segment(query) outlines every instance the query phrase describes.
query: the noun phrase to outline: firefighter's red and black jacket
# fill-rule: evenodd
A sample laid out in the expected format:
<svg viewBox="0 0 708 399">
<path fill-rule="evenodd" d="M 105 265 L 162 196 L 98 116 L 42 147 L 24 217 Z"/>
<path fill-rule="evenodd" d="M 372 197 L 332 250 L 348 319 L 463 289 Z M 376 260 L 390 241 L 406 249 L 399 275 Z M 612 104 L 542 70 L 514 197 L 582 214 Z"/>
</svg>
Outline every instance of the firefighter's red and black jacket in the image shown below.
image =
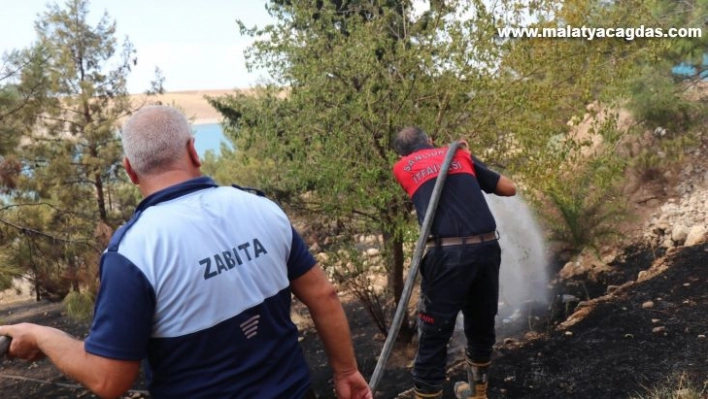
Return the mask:
<svg viewBox="0 0 708 399">
<path fill-rule="evenodd" d="M 489 169 L 480 161 L 466 150 L 460 148 L 453 157 L 438 204 L 437 210 L 431 228 L 431 237 L 464 237 L 496 231 L 496 223 L 482 192 L 493 193 L 500 178 L 499 174 Z M 449 147 L 435 148 L 431 146 L 416 151 L 402 158 L 394 165 L 393 172 L 398 181 L 411 198 L 416 210 L 419 223 L 422 224 L 439 173 Z"/>
</svg>

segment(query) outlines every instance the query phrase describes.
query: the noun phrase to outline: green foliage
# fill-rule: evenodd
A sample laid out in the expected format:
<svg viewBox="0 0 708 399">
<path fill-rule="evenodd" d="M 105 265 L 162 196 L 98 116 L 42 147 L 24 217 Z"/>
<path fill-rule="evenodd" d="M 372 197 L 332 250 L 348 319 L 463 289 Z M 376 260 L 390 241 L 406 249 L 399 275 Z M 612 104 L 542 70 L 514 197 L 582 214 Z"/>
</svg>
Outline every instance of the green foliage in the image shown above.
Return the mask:
<svg viewBox="0 0 708 399">
<path fill-rule="evenodd" d="M 220 184 L 226 185 L 235 184 L 244 187 L 250 187 L 257 188 L 266 186 L 273 187 L 267 183 L 274 174 L 273 164 L 269 159 L 260 160 L 249 157 L 247 152 L 233 150 L 223 143 L 218 154 L 212 151 L 207 151 L 202 160 L 202 172 L 212 177 Z"/>
<path fill-rule="evenodd" d="M 551 231 L 551 240 L 564 244 L 564 250 L 573 255 L 579 254 L 583 249 L 588 248 L 598 251 L 602 243 L 606 240 L 620 235 L 617 226 L 618 221 L 625 217 L 626 211 L 622 206 L 617 188 L 608 186 L 604 187 L 593 186 L 588 176 L 594 172 L 592 168 L 577 177 L 556 181 L 546 192 L 553 209 L 544 215 L 549 222 L 549 227 Z"/>
<path fill-rule="evenodd" d="M 629 89 L 630 99 L 627 106 L 638 120 L 645 123 L 646 127 L 652 129 L 659 127 L 668 129 L 670 131 L 685 130 L 689 125 L 692 114 L 704 106 L 696 102 L 688 100 L 685 95 L 685 86 L 677 84 L 671 76 L 669 66 L 663 63 L 664 71 L 654 66 L 642 68 L 637 75 L 630 83 Z M 649 80 L 653 84 L 646 84 Z"/>
<path fill-rule="evenodd" d="M 25 131 L 24 126 L 37 118 L 39 111 L 37 105 L 43 101 L 42 87 L 44 83 L 42 79 L 32 79 L 34 84 L 25 84 L 27 76 L 37 77 L 39 66 L 44 60 L 41 47 L 37 46 L 28 50 L 10 52 L 3 55 L 0 61 L 0 192 L 6 194 L 17 187 L 17 178 L 23 166 L 16 156 L 16 152 L 21 136 Z"/>
<path fill-rule="evenodd" d="M 88 23 L 88 0 L 70 0 L 64 6 L 50 5 L 35 25 L 43 58 L 38 60 L 25 57 L 18 88 L 31 87 L 40 92 L 39 100 L 33 104 L 36 118 L 23 121 L 24 144 L 16 152 L 23 165 L 22 172 L 16 178 L 16 187 L 10 193 L 9 199 L 15 207 L 5 216 L 13 225 L 22 227 L 16 241 L 9 242 L 4 250 L 12 252 L 15 262 L 27 271 L 39 287 L 38 291 L 56 299 L 84 284 L 80 278 L 97 251 L 94 230 L 99 222 L 116 224 L 124 220 L 126 212 L 120 197 L 128 183 L 120 168 L 122 155 L 117 129 L 117 121 L 131 110 L 126 87 L 126 78 L 132 64 L 133 48 L 127 40 L 119 54 L 115 37 L 115 23 L 105 15 L 94 25 Z"/>
<path fill-rule="evenodd" d="M 89 292 L 72 291 L 64 298 L 63 302 L 67 315 L 75 320 L 84 321 L 90 320 L 93 315 L 94 295 Z"/>
<path fill-rule="evenodd" d="M 3 256 L 0 260 L 0 291 L 8 289 L 12 287 L 13 278 L 21 276 L 22 270 L 8 263 L 7 259 Z"/>
<path fill-rule="evenodd" d="M 641 7 L 648 10 L 651 18 L 652 26 L 666 28 L 699 28 L 705 30 L 705 18 L 708 13 L 708 2 L 704 0 L 676 1 L 667 0 L 647 0 Z M 669 61 L 672 66 L 680 63 L 684 63 L 695 66 L 697 76 L 701 73 L 705 67 L 703 61 L 708 43 L 708 36 L 702 35 L 701 37 L 681 38 L 665 38 L 658 43 L 660 50 L 655 61 Z"/>
<path fill-rule="evenodd" d="M 98 220 L 110 222 L 111 205 L 108 201 L 110 187 L 125 181 L 124 174 L 118 173 L 122 156 L 117 129 L 118 119 L 128 114 L 131 109 L 126 88 L 127 75 L 133 62 L 134 50 L 127 40 L 119 51 L 115 37 L 115 23 L 105 13 L 95 26 L 88 23 L 88 0 L 70 0 L 65 6 L 51 5 L 35 25 L 38 37 L 47 57 L 43 70 L 48 100 L 44 104 L 44 112 L 38 126 L 33 126 L 30 142 L 24 149 L 24 156 L 30 163 L 32 177 L 25 181 L 27 188 L 45 198 L 53 195 L 63 209 L 70 204 L 81 204 L 93 218 L 92 225 Z"/>
<path fill-rule="evenodd" d="M 703 64 L 708 44 L 708 36 L 704 35 L 702 37 L 682 38 L 664 38 L 653 43 L 651 56 L 643 60 L 629 84 L 628 108 L 632 110 L 638 120 L 646 123 L 647 128 L 663 127 L 671 131 L 684 130 L 689 127 L 692 117 L 697 113 L 702 113 L 705 109 L 704 103 L 688 98 L 687 94 L 694 89 L 694 85 L 700 86 L 700 75 L 706 69 Z M 648 10 L 651 26 L 663 28 L 667 33 L 670 28 L 697 29 L 705 29 L 705 17 L 708 12 L 708 2 L 701 0 L 679 2 L 668 0 L 651 0 L 643 3 L 641 10 Z M 695 75 L 687 78 L 672 76 L 671 68 L 679 63 L 695 67 Z M 684 82 L 677 82 L 683 78 Z"/>
<path fill-rule="evenodd" d="M 385 335 L 389 332 L 389 324 L 386 317 L 386 305 L 388 301 L 383 291 L 376 289 L 372 280 L 376 277 L 371 273 L 371 266 L 373 258 L 363 254 L 358 250 L 356 244 L 351 245 L 341 245 L 338 250 L 334 252 L 331 261 L 332 266 L 324 269 L 330 274 L 334 281 L 361 301 L 364 306 L 381 333 Z"/>
<path fill-rule="evenodd" d="M 68 223 L 52 223 L 58 216 L 58 210 L 46 204 L 26 204 L 7 207 L 0 214 L 2 225 L 0 231 L 5 243 L 2 249 L 6 264 L 16 269 L 33 281 L 38 298 L 59 300 L 71 290 L 76 289 L 86 281 L 81 278 L 97 259 L 101 251 L 93 236 L 85 237 L 72 230 L 76 223 L 71 223 L 71 215 L 66 215 Z M 51 233 L 46 233 L 47 226 L 53 227 Z"/>
<path fill-rule="evenodd" d="M 396 158 L 391 145 L 397 130 L 413 124 L 426 130 L 440 146 L 455 139 L 467 138 L 474 153 L 492 165 L 501 165 L 520 182 L 535 182 L 526 195 L 527 199 L 552 198 L 565 221 L 565 232 L 573 246 L 592 245 L 597 237 L 581 236 L 587 233 L 602 236 L 613 210 L 604 208 L 615 193 L 598 176 L 620 175 L 610 152 L 593 161 L 586 174 L 588 181 L 569 180 L 574 174 L 557 174 L 582 155 L 576 149 L 585 145 L 574 138 L 566 121 L 585 114 L 587 103 L 620 104 L 626 97 L 627 82 L 638 66 L 645 65 L 663 50 L 658 41 L 584 40 L 508 40 L 499 38 L 497 28 L 524 26 L 530 19 L 535 27 L 580 26 L 602 27 L 651 25 L 652 13 L 641 1 L 601 2 L 586 0 L 520 2 L 509 0 L 495 2 L 469 1 L 429 2 L 430 8 L 414 15 L 411 1 L 270 1 L 269 10 L 276 22 L 270 26 L 250 28 L 240 21 L 241 33 L 258 39 L 247 52 L 248 67 L 266 69 L 274 79 L 250 96 L 235 94 L 210 101 L 224 115 L 228 135 L 244 157 L 221 158 L 210 170 L 216 171 L 222 166 L 234 177 L 247 159 L 263 159 L 257 185 L 286 202 L 297 202 L 310 211 L 344 222 L 355 220 L 362 232 L 383 234 L 386 265 L 390 273 L 389 285 L 396 301 L 402 288 L 404 232 L 410 230 L 411 214 L 408 200 L 390 173 Z M 619 132 L 606 129 L 599 131 L 611 143 L 618 141 Z M 593 228 L 580 228 L 589 222 Z"/>
<path fill-rule="evenodd" d="M 95 290 L 98 258 L 105 242 L 98 232 L 106 227 L 110 229 L 127 220 L 139 199 L 138 191 L 127 180 L 121 165 L 122 156 L 117 123 L 133 109 L 126 87 L 127 76 L 135 62 L 135 51 L 128 39 L 119 46 L 114 23 L 106 13 L 94 23 L 90 22 L 88 0 L 69 0 L 64 3 L 48 5 L 35 24 L 37 39 L 30 50 L 16 51 L 7 56 L 7 70 L 0 71 L 0 133 L 7 132 L 12 141 L 0 143 L 0 181 L 6 207 L 0 212 L 0 250 L 12 264 L 34 281 L 38 298 L 59 299 L 69 292 L 81 289 Z M 161 91 L 162 78 L 158 71 L 158 78 L 151 91 Z"/>
<path fill-rule="evenodd" d="M 330 2 L 311 2 L 271 5 L 270 11 L 277 23 L 262 29 L 249 29 L 241 25 L 242 33 L 269 39 L 258 40 L 248 54 L 251 67 L 265 67 L 279 84 L 262 87 L 254 96 L 234 95 L 213 101 L 227 120 L 228 132 L 238 149 L 251 154 L 251 159 L 267 159 L 266 169 L 260 176 L 260 186 L 283 202 L 302 204 L 310 211 L 347 223 L 353 219 L 365 232 L 383 233 L 393 296 L 401 293 L 403 262 L 401 233 L 409 221 L 408 200 L 390 173 L 396 158 L 391 145 L 396 132 L 407 125 L 421 125 L 441 144 L 469 128 L 472 107 L 470 91 L 492 77 L 471 62 L 474 58 L 482 62 L 492 59 L 498 48 L 490 44 L 472 48 L 469 43 L 490 43 L 491 33 L 470 30 L 474 22 L 454 20 L 451 16 L 455 10 L 469 9 L 467 2 L 451 2 L 449 8 L 433 8 L 419 17 L 412 16 L 410 1 L 352 1 L 337 7 Z M 305 199 L 299 194 L 309 192 Z"/>
<path fill-rule="evenodd" d="M 598 122 L 593 123 L 588 133 L 602 139 L 602 143 L 595 143 L 590 140 L 584 140 L 576 135 L 570 137 L 565 141 L 557 143 L 557 151 L 565 160 L 562 168 L 556 171 L 556 178 L 545 182 L 542 193 L 546 203 L 541 205 L 540 209 L 550 231 L 550 239 L 562 245 L 562 250 L 572 255 L 576 255 L 586 248 L 592 249 L 597 253 L 604 242 L 621 234 L 618 228 L 619 223 L 627 217 L 627 211 L 622 195 L 622 179 L 628 162 L 615 152 L 621 137 L 616 128 L 616 115 L 610 112 L 602 112 L 594 116 Z"/>
</svg>

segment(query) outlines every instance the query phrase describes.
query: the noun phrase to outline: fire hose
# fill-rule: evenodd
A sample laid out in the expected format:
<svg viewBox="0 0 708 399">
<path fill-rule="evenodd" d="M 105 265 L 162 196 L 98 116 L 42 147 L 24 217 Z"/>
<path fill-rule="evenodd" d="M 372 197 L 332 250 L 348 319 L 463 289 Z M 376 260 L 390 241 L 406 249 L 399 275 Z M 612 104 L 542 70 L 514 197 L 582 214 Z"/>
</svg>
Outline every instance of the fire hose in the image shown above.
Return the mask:
<svg viewBox="0 0 708 399">
<path fill-rule="evenodd" d="M 450 145 L 443 163 L 438 175 L 424 219 L 422 223 L 419 237 L 415 249 L 408 274 L 401 297 L 397 306 L 395 314 L 384 344 L 383 349 L 369 383 L 372 393 L 376 393 L 376 388 L 383 375 L 384 369 L 389 357 L 400 328 L 408 306 L 417 275 L 420 262 L 435 214 L 441 192 L 453 158 L 462 141 L 454 141 Z"/>
<path fill-rule="evenodd" d="M 5 356 L 9 348 L 9 347 L 11 340 L 9 337 L 5 336 L 0 336 L 0 359 Z"/>
</svg>

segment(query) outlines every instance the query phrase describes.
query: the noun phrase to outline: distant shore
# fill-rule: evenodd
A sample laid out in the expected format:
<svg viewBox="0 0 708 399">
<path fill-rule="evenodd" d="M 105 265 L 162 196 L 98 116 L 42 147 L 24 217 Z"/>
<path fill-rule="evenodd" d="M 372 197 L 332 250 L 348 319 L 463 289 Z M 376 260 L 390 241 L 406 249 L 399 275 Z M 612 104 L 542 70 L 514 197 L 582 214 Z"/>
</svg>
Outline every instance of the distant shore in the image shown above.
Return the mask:
<svg viewBox="0 0 708 399">
<path fill-rule="evenodd" d="M 199 119 L 192 119 L 192 125 L 203 125 L 218 124 L 222 122 L 222 120 L 217 118 L 203 118 Z"/>
<path fill-rule="evenodd" d="M 144 103 L 153 103 L 158 102 L 168 105 L 173 105 L 179 107 L 192 122 L 195 125 L 214 124 L 221 123 L 222 119 L 222 115 L 208 103 L 205 97 L 217 97 L 229 94 L 234 93 L 234 90 L 196 90 L 192 91 L 179 91 L 169 92 L 149 98 L 143 94 L 130 95 L 131 97 L 138 106 Z"/>
</svg>

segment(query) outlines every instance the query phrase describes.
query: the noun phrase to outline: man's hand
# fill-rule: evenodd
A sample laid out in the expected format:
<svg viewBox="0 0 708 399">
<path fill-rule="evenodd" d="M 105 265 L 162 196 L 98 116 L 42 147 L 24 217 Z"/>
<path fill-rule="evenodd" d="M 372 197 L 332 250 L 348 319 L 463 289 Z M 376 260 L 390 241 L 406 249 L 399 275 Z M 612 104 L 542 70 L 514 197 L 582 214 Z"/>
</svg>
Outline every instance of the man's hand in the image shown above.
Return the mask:
<svg viewBox="0 0 708 399">
<path fill-rule="evenodd" d="M 19 323 L 21 324 L 0 326 L 0 334 L 12 338 L 7 354 L 8 358 L 18 358 L 31 361 L 42 359 L 46 355 L 38 348 L 35 331 L 38 326 L 30 323 Z"/>
<path fill-rule="evenodd" d="M 12 337 L 8 356 L 32 361 L 47 356 L 59 370 L 71 378 L 76 380 L 100 397 L 118 397 L 124 393 L 130 388 L 138 374 L 140 365 L 140 360 L 120 360 L 103 357 L 86 352 L 83 342 L 64 332 L 55 328 L 28 323 L 0 326 L 0 335 Z"/>
<path fill-rule="evenodd" d="M 469 146 L 467 141 L 464 139 L 460 139 L 459 142 L 459 148 L 460 148 L 468 152 L 470 152 Z"/>
<path fill-rule="evenodd" d="M 338 399 L 373 399 L 373 395 L 366 381 L 358 370 L 353 370 L 353 371 L 334 374 L 335 392 Z"/>
</svg>

